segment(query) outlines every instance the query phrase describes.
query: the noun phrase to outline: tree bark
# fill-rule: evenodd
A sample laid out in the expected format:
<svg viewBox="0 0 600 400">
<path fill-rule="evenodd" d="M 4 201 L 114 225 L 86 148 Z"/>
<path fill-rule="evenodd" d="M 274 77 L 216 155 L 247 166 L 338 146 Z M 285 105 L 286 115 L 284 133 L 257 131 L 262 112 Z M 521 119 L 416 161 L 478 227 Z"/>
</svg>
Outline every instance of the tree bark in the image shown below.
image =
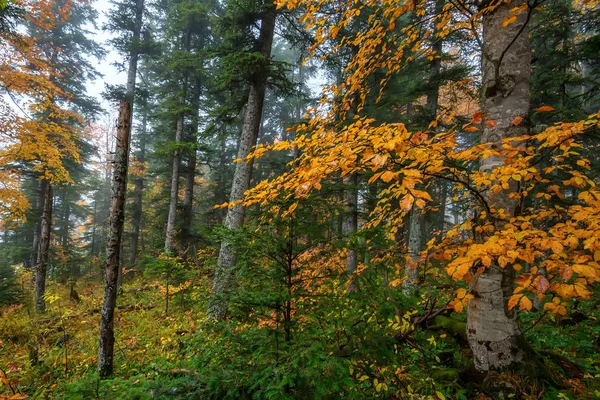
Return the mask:
<svg viewBox="0 0 600 400">
<path fill-rule="evenodd" d="M 183 234 L 182 236 L 185 248 L 188 249 L 191 243 L 192 237 L 193 202 L 197 159 L 197 134 L 199 126 L 199 116 L 197 112 L 193 115 L 190 135 L 188 141 L 190 145 L 186 174 L 186 183 L 183 204 L 183 218 L 184 218 L 182 230 Z"/>
<path fill-rule="evenodd" d="M 101 377 L 111 376 L 113 372 L 114 336 L 114 313 L 117 295 L 117 283 L 120 266 L 119 262 L 123 229 L 125 197 L 127 182 L 129 146 L 129 139 L 131 128 L 131 114 L 132 104 L 127 101 L 123 101 L 120 106 L 112 183 L 112 198 L 109 230 L 107 248 L 107 257 L 105 273 L 104 299 L 101 313 L 100 330 L 100 338 L 98 358 L 98 369 Z"/>
<path fill-rule="evenodd" d="M 346 184 L 345 196 L 344 214 L 342 224 L 342 234 L 346 236 L 356 232 L 358 229 L 358 173 L 353 173 L 344 180 L 345 186 Z M 348 247 L 347 251 L 346 268 L 346 272 L 350 281 L 347 290 L 348 294 L 357 290 L 357 286 L 353 276 L 353 274 L 356 270 L 358 265 L 358 259 L 356 250 Z"/>
<path fill-rule="evenodd" d="M 132 215 L 132 233 L 130 247 L 129 264 L 132 265 L 135 263 L 137 256 L 139 239 L 141 227 L 141 222 L 143 210 L 143 199 L 144 179 L 143 175 L 145 158 L 146 144 L 147 116 L 145 111 L 142 117 L 142 128 L 139 134 L 139 141 L 140 151 L 138 157 L 138 161 L 142 167 L 142 175 L 135 179 L 134 200 Z"/>
<path fill-rule="evenodd" d="M 139 41 L 141 36 L 144 8 L 144 0 L 136 0 L 135 19 L 132 35 L 132 47 L 129 60 L 125 99 L 120 104 L 118 125 L 113 166 L 111 210 L 110 215 L 108 233 L 103 304 L 101 313 L 98 358 L 98 369 L 100 377 L 107 377 L 113 374 L 114 336 L 114 314 L 118 289 L 118 279 L 121 266 L 121 244 L 123 232 L 130 143 L 138 60 L 140 53 Z"/>
<path fill-rule="evenodd" d="M 510 16 L 509 9 L 522 5 L 524 1 L 520 0 L 509 4 L 503 3 L 483 17 L 483 54 L 482 58 L 483 80 L 482 101 L 487 121 L 495 121 L 495 123 L 485 123 L 481 141 L 499 146 L 503 139 L 526 134 L 528 130 L 526 122 L 529 109 L 530 71 L 530 50 L 527 25 L 528 19 L 527 12 L 520 13 L 514 23 L 502 28 L 502 22 Z M 470 289 L 474 297 L 469 304 L 467 319 L 467 332 L 469 343 L 474 355 L 476 370 L 487 371 L 522 363 L 526 360 L 527 355 L 523 348 L 524 340 L 518 326 L 515 310 L 508 310 L 508 301 L 513 292 L 514 280 L 514 269 L 509 265 L 502 269 L 498 264 L 493 264 L 482 273 L 473 278 Z M 488 196 L 486 200 L 491 208 L 496 210 L 503 209 L 514 215 L 518 203 L 509 197 L 510 193 L 516 190 L 514 186 L 494 196 Z M 504 159 L 500 157 L 489 157 L 481 161 L 480 171 L 486 172 L 504 164 Z M 511 121 L 518 116 L 524 118 L 523 123 L 515 126 Z M 503 222 L 498 220 L 496 227 L 501 229 Z"/>
<path fill-rule="evenodd" d="M 421 249 L 422 227 L 424 220 L 423 216 L 419 210 L 415 207 L 412 211 L 409 219 L 408 246 L 409 264 L 406 265 L 405 270 L 406 280 L 403 285 L 403 290 L 404 294 L 409 294 L 417 286 L 418 274 L 417 262 Z"/>
<path fill-rule="evenodd" d="M 238 158 L 242 160 L 236 164 L 229 201 L 231 203 L 238 203 L 233 207 L 228 209 L 225 225 L 228 230 L 236 230 L 242 227 L 243 223 L 245 210 L 241 202 L 248 187 L 252 169 L 252 164 L 246 162 L 246 158 L 257 141 L 260 125 L 268 75 L 268 69 L 264 68 L 261 72 L 256 74 L 250 84 L 248 99 L 238 151 Z M 219 320 L 225 319 L 228 308 L 229 289 L 233 278 L 235 261 L 234 246 L 230 240 L 224 239 L 221 244 L 218 263 L 212 289 L 212 293 L 208 311 L 210 317 Z M 258 50 L 264 58 L 265 67 L 270 58 L 273 39 L 276 15 L 276 10 L 270 5 L 263 11 L 260 34 L 258 41 Z"/>
<path fill-rule="evenodd" d="M 173 161 L 171 181 L 170 199 L 164 249 L 166 253 L 171 253 L 173 250 L 175 238 L 175 225 L 178 199 L 179 177 L 179 173 L 181 161 L 181 151 L 179 147 L 182 139 L 184 120 L 183 114 L 179 113 L 177 120 L 175 139 L 175 145 L 176 147 L 173 154 Z"/>
<path fill-rule="evenodd" d="M 48 184 L 48 181 L 44 179 L 40 179 L 38 182 L 38 187 L 36 205 L 35 211 L 36 213 L 36 219 L 43 215 L 44 205 L 45 207 L 45 202 L 46 188 Z M 31 265 L 34 266 L 37 264 L 38 254 L 40 242 L 41 230 L 41 218 L 34 226 L 33 249 L 31 259 Z"/>
<path fill-rule="evenodd" d="M 41 313 L 45 312 L 45 298 L 44 300 L 46 281 L 46 274 L 49 255 L 49 250 L 51 235 L 51 230 L 53 203 L 53 190 L 52 186 L 48 181 L 45 185 L 44 202 L 44 209 L 41 224 L 39 249 L 37 255 L 37 261 L 35 269 L 35 282 L 34 303 L 36 312 Z"/>
</svg>

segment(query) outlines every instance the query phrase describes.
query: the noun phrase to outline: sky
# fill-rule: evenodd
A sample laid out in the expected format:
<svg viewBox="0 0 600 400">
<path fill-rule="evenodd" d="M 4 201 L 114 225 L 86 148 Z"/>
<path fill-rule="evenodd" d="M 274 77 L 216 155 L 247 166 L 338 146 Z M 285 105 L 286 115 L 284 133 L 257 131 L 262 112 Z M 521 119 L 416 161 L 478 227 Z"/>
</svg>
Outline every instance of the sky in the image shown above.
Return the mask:
<svg viewBox="0 0 600 400">
<path fill-rule="evenodd" d="M 115 106 L 103 100 L 101 94 L 104 91 L 105 83 L 113 85 L 120 84 L 125 84 L 126 78 L 125 72 L 119 72 L 113 63 L 120 59 L 119 55 L 113 50 L 108 42 L 111 36 L 108 32 L 103 31 L 102 28 L 107 19 L 106 14 L 110 9 L 110 4 L 109 0 L 96 0 L 93 4 L 99 14 L 99 18 L 96 22 L 96 27 L 90 27 L 90 30 L 94 32 L 94 39 L 109 51 L 103 60 L 99 61 L 96 66 L 97 69 L 103 76 L 96 80 L 87 84 L 88 94 L 92 95 L 98 98 L 106 112 L 110 114 L 112 110 Z M 94 59 L 94 63 L 98 62 Z"/>
</svg>

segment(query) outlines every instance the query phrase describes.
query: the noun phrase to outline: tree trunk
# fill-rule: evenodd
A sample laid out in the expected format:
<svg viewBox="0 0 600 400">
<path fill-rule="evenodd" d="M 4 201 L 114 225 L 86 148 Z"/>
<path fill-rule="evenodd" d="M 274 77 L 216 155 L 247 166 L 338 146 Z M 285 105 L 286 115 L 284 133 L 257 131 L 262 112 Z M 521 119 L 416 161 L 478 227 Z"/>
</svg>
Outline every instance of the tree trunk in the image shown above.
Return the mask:
<svg viewBox="0 0 600 400">
<path fill-rule="evenodd" d="M 166 232 L 166 235 L 164 248 L 166 253 L 171 253 L 173 250 L 175 238 L 175 225 L 178 199 L 179 177 L 179 173 L 181 161 L 181 152 L 179 148 L 182 139 L 183 127 L 184 123 L 183 114 L 179 113 L 177 120 L 175 139 L 175 148 L 173 156 L 173 161 L 171 182 L 170 199 Z"/>
<path fill-rule="evenodd" d="M 408 246 L 409 264 L 406 265 L 405 272 L 407 278 L 403 286 L 403 292 L 408 295 L 417 286 L 418 276 L 417 262 L 421 249 L 422 227 L 424 220 L 423 216 L 420 211 L 415 207 L 411 212 L 409 221 Z"/>
<path fill-rule="evenodd" d="M 113 371 L 114 337 L 114 312 L 116 304 L 119 263 L 124 217 L 125 194 L 127 183 L 129 144 L 129 139 L 131 128 L 131 110 L 132 106 L 130 102 L 123 101 L 120 106 L 119 118 L 116 143 L 113 175 L 112 182 L 112 198 L 109 230 L 107 248 L 107 257 L 105 275 L 104 299 L 101 313 L 100 332 L 100 339 L 98 359 L 98 368 L 101 377 L 111 376 Z"/>
<path fill-rule="evenodd" d="M 524 1 L 520 0 L 507 4 L 503 3 L 492 11 L 484 15 L 483 24 L 484 41 L 482 62 L 483 76 L 483 105 L 487 120 L 496 122 L 484 124 L 484 130 L 480 141 L 498 146 L 502 139 L 526 134 L 528 130 L 526 122 L 529 109 L 530 71 L 530 52 L 527 23 L 528 19 L 527 11 L 519 14 L 516 21 L 506 27 L 502 27 L 502 22 L 510 16 L 509 9 L 520 6 Z M 501 267 L 493 263 L 482 274 L 475 276 L 471 282 L 471 290 L 474 297 L 469 304 L 467 320 L 467 332 L 469 343 L 474 355 L 476 369 L 483 372 L 525 362 L 526 353 L 523 349 L 523 339 L 517 323 L 515 310 L 508 310 L 508 301 L 513 292 L 514 272 L 512 266 Z M 508 195 L 517 188 L 513 187 L 486 199 L 492 209 L 503 209 L 514 215 L 518 203 Z M 502 157 L 489 157 L 481 161 L 480 171 L 486 172 L 504 164 Z M 522 117 L 525 121 L 516 127 L 512 122 L 515 117 Z M 498 220 L 496 227 L 501 228 L 502 222 Z"/>
<path fill-rule="evenodd" d="M 60 241 L 62 248 L 63 246 L 63 251 L 66 251 L 68 246 L 69 232 L 70 207 L 68 203 L 68 195 L 67 188 L 65 185 L 62 190 L 62 197 L 61 202 L 62 209 L 61 226 Z"/>
<path fill-rule="evenodd" d="M 36 204 L 35 212 L 36 214 L 36 219 L 43 215 L 43 211 L 45 207 L 46 186 L 48 185 L 48 181 L 44 179 L 40 179 L 38 182 L 38 188 Z M 41 231 L 41 227 L 42 223 L 40 218 L 36 223 L 34 228 L 33 245 L 33 249 L 31 259 L 31 265 L 34 266 L 37 264 L 38 254 L 40 242 Z"/>
<path fill-rule="evenodd" d="M 439 75 L 441 71 L 441 58 L 443 47 L 442 39 L 436 37 L 439 30 L 436 21 L 434 20 L 433 32 L 432 35 L 433 41 L 431 45 L 433 55 L 433 59 L 430 64 L 429 81 L 429 92 L 427 96 L 427 111 L 431 120 L 435 120 L 439 101 L 439 94 L 440 86 Z M 441 15 L 445 1 L 446 0 L 437 0 L 435 4 L 435 15 Z"/>
<path fill-rule="evenodd" d="M 197 134 L 199 126 L 199 118 L 198 113 L 193 115 L 191 129 L 189 140 L 190 146 L 186 174 L 186 183 L 183 204 L 183 215 L 184 219 L 182 229 L 183 233 L 182 237 L 185 243 L 184 244 L 185 248 L 188 249 L 190 245 L 192 238 L 193 201 L 197 159 Z"/>
<path fill-rule="evenodd" d="M 45 298 L 44 300 L 46 281 L 46 273 L 49 255 L 49 250 L 50 242 L 52 217 L 53 199 L 53 191 L 52 186 L 48 181 L 45 185 L 44 202 L 44 209 L 41 223 L 40 242 L 37 257 L 37 261 L 35 269 L 35 284 L 34 303 L 36 312 L 42 313 L 45 312 Z"/>
<path fill-rule="evenodd" d="M 242 132 L 237 156 L 242 160 L 236 164 L 229 201 L 231 203 L 241 202 L 250 180 L 252 164 L 245 162 L 246 158 L 257 141 L 260 125 L 268 75 L 268 71 L 265 69 L 256 75 L 250 85 L 247 105 L 242 128 Z M 228 305 L 229 289 L 233 276 L 235 261 L 234 247 L 231 241 L 224 239 L 221 244 L 217 268 L 213 284 L 211 299 L 209 305 L 209 317 L 222 321 L 226 316 Z M 266 63 L 270 59 L 276 16 L 276 10 L 270 5 L 263 12 L 260 34 L 258 41 L 258 48 Z M 228 209 L 225 225 L 228 230 L 236 230 L 242 227 L 243 223 L 245 210 L 241 203 L 237 203 L 234 207 Z"/>
<path fill-rule="evenodd" d="M 353 173 L 343 180 L 346 186 L 345 195 L 345 206 L 342 227 L 342 234 L 347 236 L 355 233 L 358 229 L 358 173 Z M 358 259 L 356 250 L 349 247 L 347 249 L 346 272 L 350 281 L 347 289 L 348 293 L 357 291 L 357 286 L 355 281 L 353 275 L 357 268 L 358 263 Z"/>
<path fill-rule="evenodd" d="M 137 255 L 139 239 L 141 227 L 141 223 L 143 208 L 143 199 L 144 177 L 143 178 L 144 169 L 146 142 L 147 118 L 146 112 L 143 113 L 142 120 L 142 129 L 139 135 L 139 141 L 140 151 L 138 157 L 138 162 L 140 163 L 142 170 L 142 175 L 135 179 L 134 202 L 132 213 L 132 230 L 130 246 L 129 264 L 132 265 L 135 263 Z"/>
</svg>

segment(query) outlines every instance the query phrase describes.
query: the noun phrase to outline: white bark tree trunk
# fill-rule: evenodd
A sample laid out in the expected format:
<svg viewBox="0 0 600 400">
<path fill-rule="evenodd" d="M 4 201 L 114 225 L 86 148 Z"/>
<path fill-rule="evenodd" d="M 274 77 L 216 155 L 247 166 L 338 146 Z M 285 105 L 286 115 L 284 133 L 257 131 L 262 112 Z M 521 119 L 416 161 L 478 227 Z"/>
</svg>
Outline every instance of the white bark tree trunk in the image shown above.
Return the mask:
<svg viewBox="0 0 600 400">
<path fill-rule="evenodd" d="M 503 139 L 525 134 L 529 131 L 526 123 L 529 107 L 530 73 L 530 50 L 527 25 L 528 21 L 527 11 L 519 14 L 515 23 L 502 28 L 502 22 L 510 16 L 510 9 L 521 5 L 524 1 L 520 0 L 507 4 L 503 4 L 484 16 L 483 25 L 483 86 L 482 101 L 487 122 L 480 141 L 499 145 Z M 523 339 L 517 323 L 515 310 L 508 310 L 508 299 L 513 294 L 514 270 L 510 265 L 502 269 L 498 264 L 493 264 L 471 281 L 471 290 L 474 297 L 469 303 L 467 329 L 468 340 L 474 355 L 476 370 L 486 371 L 523 363 L 528 355 L 523 349 Z M 488 196 L 486 200 L 492 209 L 503 209 L 514 215 L 518 203 L 507 196 L 517 188 L 512 187 L 494 196 Z M 481 161 L 480 171 L 489 171 L 504 163 L 504 158 L 490 157 Z M 524 118 L 521 124 L 515 125 L 511 122 L 518 116 Z M 496 227 L 501 229 L 502 221 L 497 221 Z"/>
</svg>

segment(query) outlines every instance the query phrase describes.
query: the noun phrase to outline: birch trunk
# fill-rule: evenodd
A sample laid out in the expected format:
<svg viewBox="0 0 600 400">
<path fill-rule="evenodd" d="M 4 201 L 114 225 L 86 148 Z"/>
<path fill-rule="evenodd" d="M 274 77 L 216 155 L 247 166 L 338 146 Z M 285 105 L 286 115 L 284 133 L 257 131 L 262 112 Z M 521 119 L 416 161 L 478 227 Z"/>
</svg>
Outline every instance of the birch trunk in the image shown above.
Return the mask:
<svg viewBox="0 0 600 400">
<path fill-rule="evenodd" d="M 492 11 L 484 15 L 483 24 L 483 55 L 482 59 L 483 79 L 482 101 L 487 121 L 493 120 L 497 124 L 485 124 L 481 141 L 499 145 L 502 139 L 526 134 L 528 129 L 526 122 L 529 109 L 530 71 L 530 50 L 527 25 L 528 19 L 527 12 L 520 13 L 515 23 L 502 28 L 502 22 L 510 16 L 509 9 L 520 6 L 525 1 L 519 0 L 509 4 L 503 3 Z M 474 355 L 476 370 L 487 371 L 523 363 L 527 356 L 523 346 L 523 339 L 517 323 L 515 310 L 508 310 L 508 301 L 513 292 L 514 270 L 510 265 L 502 269 L 498 264 L 493 264 L 471 281 L 471 291 L 475 298 L 470 301 L 468 310 L 467 331 L 469 343 Z M 514 215 L 517 205 L 516 201 L 509 198 L 509 194 L 517 188 L 513 187 L 485 200 L 492 209 L 503 209 Z M 502 157 L 489 157 L 481 161 L 480 171 L 489 171 L 505 163 Z M 516 127 L 512 122 L 516 116 L 524 117 L 524 122 Z M 503 223 L 499 221 L 495 224 L 499 229 Z"/>
<path fill-rule="evenodd" d="M 37 255 L 37 261 L 35 269 L 35 280 L 34 303 L 36 312 L 41 313 L 45 312 L 45 298 L 46 274 L 49 255 L 49 250 L 51 231 L 53 200 L 53 190 L 52 185 L 48 182 L 46 182 L 44 196 L 44 207 L 41 225 L 39 247 Z"/>
<path fill-rule="evenodd" d="M 233 203 L 242 200 L 249 184 L 252 168 L 252 164 L 245 161 L 252 148 L 256 143 L 258 137 L 267 82 L 268 73 L 265 68 L 261 73 L 257 73 L 251 83 L 238 151 L 238 157 L 242 160 L 236 164 L 229 201 Z M 212 294 L 208 311 L 211 318 L 219 320 L 225 319 L 228 308 L 229 289 L 233 278 L 235 259 L 234 246 L 230 240 L 224 239 L 221 244 L 216 272 L 212 289 Z M 276 15 L 276 10 L 270 5 L 264 11 L 261 22 L 261 28 L 258 43 L 259 52 L 264 58 L 265 65 L 270 58 L 273 39 Z M 238 230 L 243 224 L 245 208 L 239 203 L 228 209 L 225 221 L 226 228 L 230 230 Z"/>
<path fill-rule="evenodd" d="M 121 244 L 123 229 L 125 197 L 127 182 L 129 146 L 129 139 L 131 128 L 131 102 L 123 101 L 120 106 L 112 182 L 112 197 L 109 230 L 107 248 L 107 257 L 105 273 L 104 299 L 101 313 L 100 330 L 100 338 L 98 358 L 98 369 L 101 377 L 111 376 L 113 372 L 114 339 L 114 312 L 116 304 Z"/>
</svg>

